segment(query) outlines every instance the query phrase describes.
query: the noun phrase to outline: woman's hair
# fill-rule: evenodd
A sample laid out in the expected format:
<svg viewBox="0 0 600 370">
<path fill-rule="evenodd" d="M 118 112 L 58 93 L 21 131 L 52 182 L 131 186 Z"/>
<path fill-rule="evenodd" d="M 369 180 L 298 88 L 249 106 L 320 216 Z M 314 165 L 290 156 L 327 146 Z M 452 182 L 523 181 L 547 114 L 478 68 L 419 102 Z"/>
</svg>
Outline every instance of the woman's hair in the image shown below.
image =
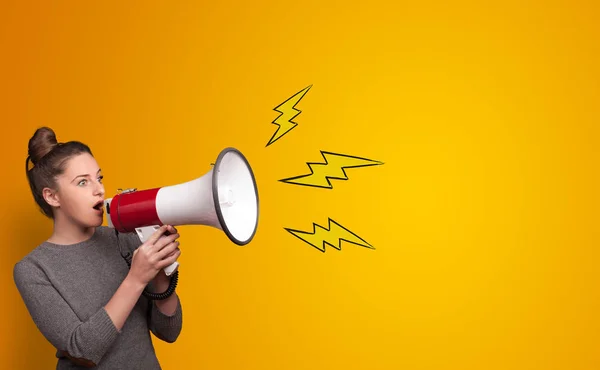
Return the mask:
<svg viewBox="0 0 600 370">
<path fill-rule="evenodd" d="M 88 146 L 78 141 L 70 141 L 66 143 L 59 143 L 53 130 L 47 127 L 42 127 L 37 129 L 29 141 L 28 146 L 28 156 L 26 162 L 26 173 L 34 199 L 45 216 L 52 218 L 53 216 L 52 207 L 44 200 L 42 192 L 45 187 L 56 189 L 57 185 L 57 177 L 65 171 L 66 163 L 71 157 L 84 153 L 93 154 Z M 29 161 L 34 165 L 30 170 Z"/>
</svg>

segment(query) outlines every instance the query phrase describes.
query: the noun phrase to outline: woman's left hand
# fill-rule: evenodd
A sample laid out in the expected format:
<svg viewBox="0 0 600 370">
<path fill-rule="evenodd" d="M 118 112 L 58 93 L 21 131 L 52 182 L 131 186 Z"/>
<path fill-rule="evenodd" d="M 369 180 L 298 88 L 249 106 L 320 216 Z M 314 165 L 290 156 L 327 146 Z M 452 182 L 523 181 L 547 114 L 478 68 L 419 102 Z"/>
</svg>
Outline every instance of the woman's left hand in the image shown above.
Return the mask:
<svg viewBox="0 0 600 370">
<path fill-rule="evenodd" d="M 161 293 L 167 290 L 170 283 L 171 277 L 166 275 L 164 269 L 159 271 L 155 277 L 152 281 L 152 286 L 155 288 L 153 289 L 155 293 Z M 167 236 L 170 234 L 178 233 L 177 229 L 173 226 L 171 231 L 160 237 L 162 238 Z M 179 246 L 176 250 L 164 258 L 167 258 L 180 251 Z"/>
</svg>

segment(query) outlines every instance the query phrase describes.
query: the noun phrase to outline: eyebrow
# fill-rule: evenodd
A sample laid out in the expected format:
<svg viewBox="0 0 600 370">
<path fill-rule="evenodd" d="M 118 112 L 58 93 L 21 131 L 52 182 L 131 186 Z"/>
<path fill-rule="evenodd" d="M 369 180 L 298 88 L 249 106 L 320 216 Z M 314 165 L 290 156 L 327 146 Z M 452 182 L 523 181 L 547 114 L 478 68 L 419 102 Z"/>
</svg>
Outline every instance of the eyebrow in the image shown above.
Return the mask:
<svg viewBox="0 0 600 370">
<path fill-rule="evenodd" d="M 73 179 L 71 182 L 75 181 L 77 178 L 82 177 L 89 177 L 89 175 L 87 174 L 81 174 L 83 175 L 79 175 L 74 178 Z M 101 170 L 100 168 L 97 172 L 97 174 L 101 172 Z"/>
</svg>

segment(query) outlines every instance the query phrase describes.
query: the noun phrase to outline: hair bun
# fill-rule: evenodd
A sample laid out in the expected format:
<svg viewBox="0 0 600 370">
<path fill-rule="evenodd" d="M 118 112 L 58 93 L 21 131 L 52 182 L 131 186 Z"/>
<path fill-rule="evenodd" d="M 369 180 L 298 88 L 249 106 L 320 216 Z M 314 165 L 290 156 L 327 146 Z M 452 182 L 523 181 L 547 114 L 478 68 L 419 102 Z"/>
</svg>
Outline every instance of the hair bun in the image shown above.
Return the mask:
<svg viewBox="0 0 600 370">
<path fill-rule="evenodd" d="M 41 127 L 36 130 L 34 134 L 29 141 L 28 146 L 28 153 L 30 157 L 31 162 L 35 165 L 46 155 L 58 144 L 55 133 L 51 128 L 47 127 Z"/>
</svg>

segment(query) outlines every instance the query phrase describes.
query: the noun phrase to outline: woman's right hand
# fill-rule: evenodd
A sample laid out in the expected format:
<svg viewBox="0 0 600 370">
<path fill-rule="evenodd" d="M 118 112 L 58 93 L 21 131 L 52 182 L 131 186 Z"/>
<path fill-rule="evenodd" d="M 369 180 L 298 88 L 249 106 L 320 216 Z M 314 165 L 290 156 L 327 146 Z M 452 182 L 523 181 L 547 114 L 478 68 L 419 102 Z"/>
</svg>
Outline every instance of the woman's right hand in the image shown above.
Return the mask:
<svg viewBox="0 0 600 370">
<path fill-rule="evenodd" d="M 152 234 L 149 239 L 134 251 L 131 265 L 129 273 L 130 277 L 140 284 L 147 285 L 161 270 L 175 262 L 179 256 L 179 241 L 175 240 L 180 237 L 175 228 L 169 225 L 163 225 Z M 169 231 L 170 235 L 164 236 Z"/>
</svg>

